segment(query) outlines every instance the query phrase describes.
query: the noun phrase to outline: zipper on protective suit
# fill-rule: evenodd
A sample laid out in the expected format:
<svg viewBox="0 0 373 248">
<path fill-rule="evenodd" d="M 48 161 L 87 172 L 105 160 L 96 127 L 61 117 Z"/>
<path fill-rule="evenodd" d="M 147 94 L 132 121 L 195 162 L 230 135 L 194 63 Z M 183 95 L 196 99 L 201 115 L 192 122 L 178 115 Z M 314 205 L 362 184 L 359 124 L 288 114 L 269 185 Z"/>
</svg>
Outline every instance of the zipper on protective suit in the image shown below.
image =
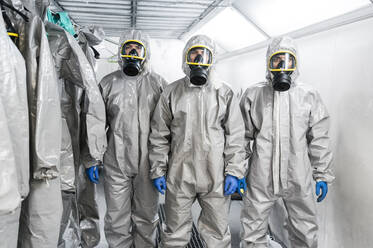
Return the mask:
<svg viewBox="0 0 373 248">
<path fill-rule="evenodd" d="M 280 170 L 281 152 L 280 154 L 281 149 L 280 134 L 281 136 L 280 129 L 280 102 L 281 100 L 279 91 L 274 91 L 273 104 L 273 122 L 274 134 L 272 165 L 272 173 L 273 187 L 274 193 L 275 195 L 279 193 L 280 181 Z"/>
</svg>

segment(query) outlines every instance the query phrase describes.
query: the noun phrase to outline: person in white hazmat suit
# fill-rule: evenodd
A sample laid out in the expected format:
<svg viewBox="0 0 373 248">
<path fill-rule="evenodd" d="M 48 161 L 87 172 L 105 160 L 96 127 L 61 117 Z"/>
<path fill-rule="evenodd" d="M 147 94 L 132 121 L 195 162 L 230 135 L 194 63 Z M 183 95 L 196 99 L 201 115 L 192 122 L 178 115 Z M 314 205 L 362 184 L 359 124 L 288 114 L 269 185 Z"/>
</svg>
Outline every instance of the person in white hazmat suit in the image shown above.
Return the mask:
<svg viewBox="0 0 373 248">
<path fill-rule="evenodd" d="M 151 54 L 148 36 L 136 30 L 126 30 L 120 39 L 118 55 L 120 69 L 104 77 L 99 84 L 106 107 L 108 147 L 104 157 L 104 186 L 107 208 L 105 219 L 105 235 L 110 247 L 137 247 L 141 248 L 156 247 L 156 227 L 158 223 L 158 194 L 149 176 L 148 141 L 150 130 L 150 122 L 157 102 L 163 89 L 167 84 L 163 78 L 151 70 L 149 61 Z"/>
<path fill-rule="evenodd" d="M 249 171 L 247 179 L 248 190 L 244 196 L 241 217 L 242 230 L 241 237 L 241 247 L 247 248 L 252 247 L 268 247 L 266 236 L 268 229 L 268 218 L 276 199 L 282 198 L 288 213 L 290 246 L 298 248 L 305 247 L 313 248 L 317 247 L 317 230 L 316 207 L 312 180 L 316 181 L 316 191 L 318 203 L 325 198 L 327 191 L 327 185 L 333 181 L 334 176 L 331 170 L 332 155 L 329 142 L 329 115 L 317 91 L 310 86 L 302 83 L 297 78 L 299 73 L 297 51 L 293 40 L 288 37 L 279 37 L 272 40 L 267 52 L 267 70 L 266 81 L 249 87 L 242 96 L 240 104 L 245 123 L 245 134 L 247 157 L 249 157 Z"/>
<path fill-rule="evenodd" d="M 216 52 L 215 44 L 208 36 L 198 35 L 191 38 L 187 43 L 183 52 L 182 68 L 186 76 L 169 85 L 162 94 L 152 119 L 151 128 L 149 157 L 151 165 L 151 177 L 154 181 L 155 186 L 162 194 L 166 189 L 165 208 L 165 227 L 161 235 L 161 247 L 186 247 L 190 239 L 192 224 L 191 206 L 197 199 L 202 209 L 198 222 L 198 228 L 202 239 L 208 248 L 230 247 L 231 237 L 228 225 L 228 218 L 230 203 L 230 195 L 238 189 L 239 179 L 245 178 L 246 168 L 244 145 L 244 126 L 242 116 L 239 109 L 238 100 L 231 88 L 226 84 L 218 79 L 214 71 Z"/>
</svg>

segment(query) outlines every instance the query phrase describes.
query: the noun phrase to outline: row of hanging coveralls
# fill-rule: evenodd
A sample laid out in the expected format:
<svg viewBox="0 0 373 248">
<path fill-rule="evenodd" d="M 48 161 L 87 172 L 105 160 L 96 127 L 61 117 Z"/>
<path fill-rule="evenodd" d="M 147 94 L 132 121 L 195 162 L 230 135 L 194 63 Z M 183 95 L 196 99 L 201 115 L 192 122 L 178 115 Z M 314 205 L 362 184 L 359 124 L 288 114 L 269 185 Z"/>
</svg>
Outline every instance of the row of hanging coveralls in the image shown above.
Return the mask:
<svg viewBox="0 0 373 248">
<path fill-rule="evenodd" d="M 94 70 L 94 57 L 89 45 L 96 45 L 102 41 L 104 35 L 102 31 L 93 27 L 81 29 L 76 38 L 59 25 L 42 21 L 46 18 L 48 1 L 41 1 L 0 0 L 3 14 L 0 18 L 0 144 L 0 247 L 94 247 L 100 240 L 98 221 L 97 192 L 96 185 L 88 182 L 84 174 L 85 168 L 100 164 L 106 148 L 105 119 L 105 107 L 98 88 Z"/>
</svg>

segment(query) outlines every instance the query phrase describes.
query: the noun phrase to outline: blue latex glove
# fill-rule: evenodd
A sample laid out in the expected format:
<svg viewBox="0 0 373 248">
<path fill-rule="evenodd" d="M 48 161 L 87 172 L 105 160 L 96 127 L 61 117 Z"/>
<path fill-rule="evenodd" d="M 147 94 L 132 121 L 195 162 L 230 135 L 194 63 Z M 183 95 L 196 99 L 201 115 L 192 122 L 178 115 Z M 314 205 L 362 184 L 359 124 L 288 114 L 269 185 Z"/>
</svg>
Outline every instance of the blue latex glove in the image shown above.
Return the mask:
<svg viewBox="0 0 373 248">
<path fill-rule="evenodd" d="M 166 181 L 165 176 L 161 176 L 163 177 L 159 177 L 153 180 L 153 184 L 158 191 L 163 195 L 165 193 L 166 189 Z"/>
<path fill-rule="evenodd" d="M 316 195 L 318 196 L 317 201 L 317 202 L 321 202 L 326 196 L 328 191 L 328 187 L 327 182 L 321 181 L 320 181 L 316 183 Z M 320 195 L 320 191 L 321 189 L 321 193 Z"/>
<path fill-rule="evenodd" d="M 241 196 L 241 198 L 246 190 L 247 186 L 246 182 L 246 178 L 244 176 L 243 178 L 238 180 L 238 186 L 237 191 Z"/>
<path fill-rule="evenodd" d="M 239 181 L 237 177 L 233 176 L 232 176 L 228 174 L 225 178 L 224 195 L 226 195 L 227 196 L 232 194 L 237 191 L 238 185 L 238 181 Z"/>
<path fill-rule="evenodd" d="M 97 165 L 86 169 L 86 173 L 90 181 L 96 184 L 100 183 L 99 182 L 99 176 L 98 167 Z"/>
</svg>

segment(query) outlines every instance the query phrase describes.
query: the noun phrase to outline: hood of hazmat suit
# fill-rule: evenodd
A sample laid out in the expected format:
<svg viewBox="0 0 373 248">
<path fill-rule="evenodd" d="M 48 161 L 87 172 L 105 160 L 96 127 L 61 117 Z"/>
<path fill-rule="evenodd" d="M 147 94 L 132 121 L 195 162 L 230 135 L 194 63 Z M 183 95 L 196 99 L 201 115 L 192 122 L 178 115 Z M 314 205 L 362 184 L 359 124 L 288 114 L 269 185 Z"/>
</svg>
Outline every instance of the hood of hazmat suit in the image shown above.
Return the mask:
<svg viewBox="0 0 373 248">
<path fill-rule="evenodd" d="M 18 10 L 28 16 L 28 22 L 17 13 L 11 10 L 6 12 L 13 23 L 19 35 L 19 49 L 24 58 L 26 67 L 27 94 L 29 114 L 30 150 L 30 192 L 28 196 L 22 203 L 22 208 L 20 220 L 20 228 L 18 242 L 19 247 L 57 247 L 60 220 L 62 212 L 62 202 L 60 184 L 59 169 L 61 145 L 61 115 L 60 102 L 57 85 L 57 79 L 44 25 L 39 16 L 32 12 L 27 12 L 16 0 L 12 6 L 17 6 Z"/>
<path fill-rule="evenodd" d="M 273 89 L 271 73 L 267 67 L 266 82 L 256 84 L 248 88 L 242 96 L 240 105 L 246 128 L 245 136 L 247 156 L 249 160 L 248 190 L 244 198 L 244 206 L 242 212 L 243 235 L 241 244 L 245 247 L 249 247 L 266 243 L 267 224 L 270 210 L 278 197 L 283 199 L 289 215 L 289 231 L 292 247 L 317 247 L 317 229 L 315 203 L 312 181 L 324 181 L 329 183 L 333 181 L 334 176 L 331 170 L 332 155 L 329 142 L 329 115 L 318 92 L 308 85 L 302 83 L 296 78 L 299 74 L 298 66 L 291 75 L 291 87 L 286 91 L 277 91 Z M 287 37 L 273 38 L 268 48 L 267 57 L 267 63 L 272 55 L 281 51 L 290 51 L 299 60 L 296 47 L 292 39 Z"/>
<path fill-rule="evenodd" d="M 93 46 L 97 46 L 98 45 L 103 41 L 105 37 L 105 33 L 102 27 L 91 25 L 89 26 L 83 27 L 83 28 L 79 30 L 78 37 L 79 43 L 82 48 L 84 53 L 85 53 L 88 60 L 93 68 L 95 69 L 96 65 L 95 53 L 93 49 Z"/>
<path fill-rule="evenodd" d="M 0 176 L 0 238 L 2 246 L 7 247 L 16 247 L 17 243 L 21 200 L 25 198 L 29 191 L 29 140 L 28 117 L 26 82 L 26 72 L 24 60 L 18 49 L 8 35 L 2 15 L 0 15 L 0 109 L 0 152 L 0 161 L 1 165 Z"/>
<path fill-rule="evenodd" d="M 296 61 L 297 63 L 297 54 L 296 47 L 293 40 L 285 37 L 286 38 L 280 39 L 282 38 L 274 39 L 273 38 L 271 45 L 268 47 L 266 55 L 266 65 L 268 65 L 266 69 L 266 76 L 267 82 L 271 84 L 273 87 L 274 81 L 274 77 L 273 72 L 270 71 L 269 66 L 271 61 L 270 60 L 272 56 L 273 55 L 282 52 L 287 52 L 296 56 Z M 295 70 L 289 75 L 290 79 L 291 79 L 291 83 L 290 87 L 291 87 L 295 86 L 296 82 L 297 77 L 298 79 L 299 73 L 298 65 L 296 62 Z"/>
<path fill-rule="evenodd" d="M 154 179 L 162 176 L 167 176 L 167 186 L 165 210 L 166 214 L 166 229 L 162 236 L 162 244 L 166 247 L 184 247 L 188 244 L 191 231 L 192 219 L 189 209 L 197 197 L 204 213 L 199 219 L 198 227 L 202 238 L 208 247 L 227 247 L 230 243 L 230 234 L 228 226 L 229 197 L 224 195 L 224 179 L 227 174 L 240 178 L 244 177 L 247 169 L 244 150 L 244 125 L 238 105 L 238 100 L 230 87 L 218 79 L 214 70 L 216 51 L 214 42 L 206 36 L 198 35 L 191 38 L 187 43 L 182 55 L 183 63 L 182 68 L 187 76 L 170 84 L 162 94 L 152 118 L 151 129 L 149 158 L 151 165 L 150 178 Z M 186 63 L 186 54 L 193 47 L 204 47 L 212 53 L 212 62 L 209 69 L 206 84 L 196 86 L 190 82 L 190 67 Z"/>
<path fill-rule="evenodd" d="M 96 192 L 95 185 L 88 181 L 85 173 L 85 168 L 101 164 L 106 147 L 105 114 L 105 107 L 97 83 L 94 71 L 78 43 L 70 34 L 61 27 L 48 22 L 46 27 L 49 42 L 54 60 L 59 81 L 62 115 L 62 125 L 63 129 L 62 136 L 61 165 L 61 183 L 63 192 L 75 192 L 77 184 L 79 215 L 72 214 L 70 221 L 76 221 L 74 227 L 79 226 L 82 232 L 82 239 L 86 246 L 93 247 L 99 243 L 98 208 L 95 198 Z M 64 214 L 72 204 L 67 199 L 75 200 L 69 194 L 63 193 L 64 205 Z M 79 242 L 77 235 L 73 237 L 66 237 L 66 235 L 75 233 L 67 230 L 61 230 L 61 234 L 66 233 L 64 239 L 70 239 L 69 242 Z M 61 228 L 66 226 L 69 223 L 62 223 Z M 69 221 L 70 220 L 63 215 L 63 220 Z M 73 218 L 78 215 L 80 219 Z M 92 188 L 90 191 L 86 188 Z"/>
<path fill-rule="evenodd" d="M 129 30 L 124 32 L 120 39 L 118 50 L 118 55 L 120 70 L 111 73 L 102 79 L 100 86 L 104 100 L 106 106 L 108 147 L 104 157 L 105 183 L 105 193 L 107 201 L 107 212 L 105 220 L 105 234 L 110 247 L 129 247 L 133 241 L 135 247 L 154 247 L 156 228 L 158 220 L 157 212 L 158 194 L 154 188 L 149 177 L 148 140 L 150 129 L 150 121 L 161 93 L 167 83 L 162 77 L 151 71 L 149 62 L 151 51 L 148 36 L 136 30 Z M 146 57 L 142 62 L 139 74 L 135 76 L 128 76 L 123 71 L 123 64 L 121 54 L 121 48 L 128 42 L 142 43 L 146 50 Z M 130 232 L 132 220 L 133 234 Z"/>
</svg>

